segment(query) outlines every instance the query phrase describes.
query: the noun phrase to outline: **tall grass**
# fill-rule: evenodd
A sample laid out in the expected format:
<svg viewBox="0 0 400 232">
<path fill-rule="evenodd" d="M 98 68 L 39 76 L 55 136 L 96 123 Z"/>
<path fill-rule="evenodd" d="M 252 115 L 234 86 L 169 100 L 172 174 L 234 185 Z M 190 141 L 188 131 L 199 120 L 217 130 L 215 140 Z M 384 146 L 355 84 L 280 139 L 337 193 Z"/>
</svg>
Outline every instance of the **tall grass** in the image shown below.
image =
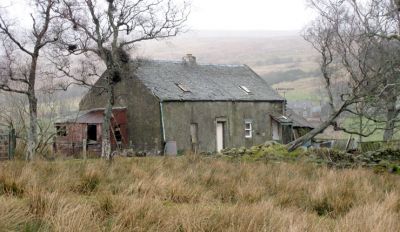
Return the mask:
<svg viewBox="0 0 400 232">
<path fill-rule="evenodd" d="M 400 176 L 388 174 L 377 174 L 367 169 L 335 170 L 309 164 L 245 162 L 234 162 L 210 158 L 187 156 L 176 158 L 162 158 L 118 159 L 111 165 L 102 160 L 78 161 L 59 161 L 51 162 L 37 161 L 29 164 L 16 161 L 0 163 L 0 231 L 400 231 Z"/>
</svg>

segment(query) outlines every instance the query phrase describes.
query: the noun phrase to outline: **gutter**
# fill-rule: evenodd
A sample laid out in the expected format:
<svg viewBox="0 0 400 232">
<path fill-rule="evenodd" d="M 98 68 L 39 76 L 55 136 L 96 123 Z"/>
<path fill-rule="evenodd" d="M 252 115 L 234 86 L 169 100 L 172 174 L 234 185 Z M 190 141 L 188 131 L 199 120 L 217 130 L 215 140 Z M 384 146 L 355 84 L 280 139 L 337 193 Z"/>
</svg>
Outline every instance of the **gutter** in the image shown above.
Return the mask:
<svg viewBox="0 0 400 232">
<path fill-rule="evenodd" d="M 161 100 L 159 104 L 160 104 L 161 121 L 162 133 L 163 137 L 163 141 L 165 144 L 166 140 L 165 127 L 164 120 L 163 107 L 163 103 Z"/>
</svg>

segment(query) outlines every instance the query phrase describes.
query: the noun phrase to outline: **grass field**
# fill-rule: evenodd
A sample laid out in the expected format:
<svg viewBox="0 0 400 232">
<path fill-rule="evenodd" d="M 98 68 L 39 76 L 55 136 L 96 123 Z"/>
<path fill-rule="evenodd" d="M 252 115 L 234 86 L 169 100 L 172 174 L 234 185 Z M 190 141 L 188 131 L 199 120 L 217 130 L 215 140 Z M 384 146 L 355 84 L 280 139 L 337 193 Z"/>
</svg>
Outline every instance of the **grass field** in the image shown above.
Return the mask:
<svg viewBox="0 0 400 232">
<path fill-rule="evenodd" d="M 283 82 L 276 84 L 275 83 L 272 87 L 275 89 L 282 88 L 294 89 L 290 91 L 288 91 L 285 95 L 286 99 L 289 101 L 294 101 L 305 100 L 309 101 L 320 102 L 323 97 L 322 92 L 323 94 L 324 90 L 321 86 L 322 86 L 322 83 L 320 78 L 305 78 L 299 80 L 293 81 Z M 280 94 L 283 95 L 283 93 Z"/>
<path fill-rule="evenodd" d="M 0 163 L 0 231 L 6 231 L 400 231 L 400 179 L 399 175 L 383 174 L 375 174 L 372 170 L 362 169 L 335 170 L 309 164 L 295 163 L 234 162 L 208 157 L 185 156 L 176 158 L 151 158 L 131 159 L 119 158 L 111 165 L 102 160 L 76 161 L 34 162 L 29 164 L 17 161 Z"/>
</svg>

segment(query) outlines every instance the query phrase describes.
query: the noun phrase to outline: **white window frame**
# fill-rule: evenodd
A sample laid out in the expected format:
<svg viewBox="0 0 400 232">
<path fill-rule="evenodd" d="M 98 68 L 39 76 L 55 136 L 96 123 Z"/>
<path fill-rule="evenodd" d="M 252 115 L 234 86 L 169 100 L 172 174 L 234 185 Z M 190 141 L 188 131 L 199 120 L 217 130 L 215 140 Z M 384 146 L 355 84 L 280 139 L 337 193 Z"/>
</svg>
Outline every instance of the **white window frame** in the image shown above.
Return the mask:
<svg viewBox="0 0 400 232">
<path fill-rule="evenodd" d="M 245 121 L 245 138 L 252 138 L 253 132 L 252 134 L 253 130 L 253 123 L 250 121 Z M 249 128 L 247 127 L 249 124 Z"/>
</svg>

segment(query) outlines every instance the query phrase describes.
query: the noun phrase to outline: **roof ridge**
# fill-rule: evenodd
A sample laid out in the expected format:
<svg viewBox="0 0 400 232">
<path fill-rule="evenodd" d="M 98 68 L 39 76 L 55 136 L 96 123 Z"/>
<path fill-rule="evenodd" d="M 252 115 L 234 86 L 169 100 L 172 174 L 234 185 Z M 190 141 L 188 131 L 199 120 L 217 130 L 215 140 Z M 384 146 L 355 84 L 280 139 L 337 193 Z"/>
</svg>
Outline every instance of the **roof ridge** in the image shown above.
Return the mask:
<svg viewBox="0 0 400 232">
<path fill-rule="evenodd" d="M 248 65 L 244 64 L 221 64 L 209 63 L 205 63 L 197 62 L 196 65 L 201 66 L 212 66 L 229 67 L 245 67 Z M 148 62 L 163 63 L 179 64 L 183 64 L 183 62 L 179 60 L 162 60 L 153 59 L 149 60 L 144 60 Z"/>
</svg>

